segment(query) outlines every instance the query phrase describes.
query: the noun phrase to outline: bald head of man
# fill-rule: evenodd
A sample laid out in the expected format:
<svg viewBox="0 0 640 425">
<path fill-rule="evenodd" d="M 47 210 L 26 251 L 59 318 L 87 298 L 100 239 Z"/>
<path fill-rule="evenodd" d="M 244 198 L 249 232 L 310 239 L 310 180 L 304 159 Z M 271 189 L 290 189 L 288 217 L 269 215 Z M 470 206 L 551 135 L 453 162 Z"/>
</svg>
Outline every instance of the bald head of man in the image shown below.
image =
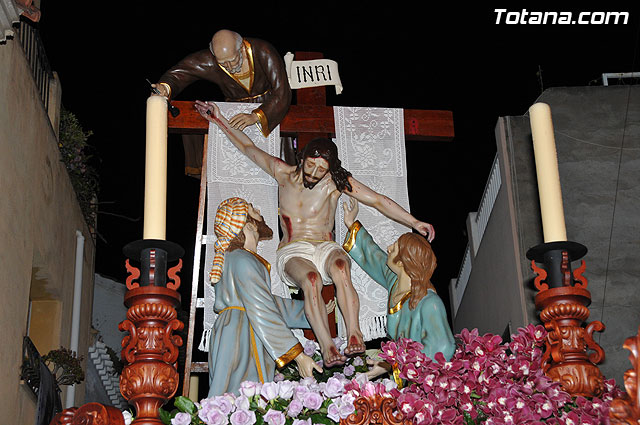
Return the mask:
<svg viewBox="0 0 640 425">
<path fill-rule="evenodd" d="M 228 30 L 220 30 L 213 35 L 210 45 L 210 49 L 219 65 L 223 67 L 229 72 L 235 74 L 241 72 L 243 63 L 242 37 L 238 33 Z"/>
</svg>

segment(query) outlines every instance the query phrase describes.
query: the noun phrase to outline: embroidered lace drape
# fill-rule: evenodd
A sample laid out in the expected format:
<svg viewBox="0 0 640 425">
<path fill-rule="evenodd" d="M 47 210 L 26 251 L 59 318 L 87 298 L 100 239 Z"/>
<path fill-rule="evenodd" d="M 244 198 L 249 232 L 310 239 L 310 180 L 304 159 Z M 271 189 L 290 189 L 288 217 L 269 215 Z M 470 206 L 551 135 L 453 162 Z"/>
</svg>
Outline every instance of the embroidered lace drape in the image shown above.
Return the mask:
<svg viewBox="0 0 640 425">
<path fill-rule="evenodd" d="M 387 196 L 409 211 L 409 203 L 406 176 L 406 160 L 403 109 L 359 107 L 334 107 L 334 116 L 336 132 L 336 141 L 343 167 L 352 173 L 357 180 L 379 193 Z M 386 336 L 386 312 L 388 295 L 386 290 L 375 282 L 356 264 L 352 261 L 352 281 L 360 299 L 360 324 L 365 340 L 369 340 Z M 389 219 L 373 208 L 360 204 L 358 219 L 383 249 L 397 240 L 400 235 L 412 230 Z M 336 211 L 335 227 L 336 241 L 343 242 L 347 230 L 343 221 L 343 210 L 340 204 Z M 339 335 L 345 335 L 344 323 L 339 320 Z M 340 202 L 348 201 L 348 196 L 342 194 Z"/>
</svg>

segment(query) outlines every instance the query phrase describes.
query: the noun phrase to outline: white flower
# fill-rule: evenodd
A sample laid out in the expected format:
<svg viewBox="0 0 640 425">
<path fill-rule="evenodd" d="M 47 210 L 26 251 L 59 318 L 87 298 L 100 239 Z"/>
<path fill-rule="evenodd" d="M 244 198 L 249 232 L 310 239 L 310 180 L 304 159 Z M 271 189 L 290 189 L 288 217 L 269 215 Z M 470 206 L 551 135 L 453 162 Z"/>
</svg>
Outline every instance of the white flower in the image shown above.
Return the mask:
<svg viewBox="0 0 640 425">
<path fill-rule="evenodd" d="M 129 425 L 131 424 L 133 420 L 133 416 L 130 411 L 124 411 L 122 412 L 123 416 L 125 425 Z"/>
</svg>

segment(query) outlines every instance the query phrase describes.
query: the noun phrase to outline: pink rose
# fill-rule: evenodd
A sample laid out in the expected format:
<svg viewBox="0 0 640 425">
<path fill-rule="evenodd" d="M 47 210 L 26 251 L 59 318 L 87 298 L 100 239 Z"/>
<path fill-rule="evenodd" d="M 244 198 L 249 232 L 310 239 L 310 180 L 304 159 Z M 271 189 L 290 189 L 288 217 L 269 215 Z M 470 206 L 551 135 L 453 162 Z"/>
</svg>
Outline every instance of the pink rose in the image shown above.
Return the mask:
<svg viewBox="0 0 640 425">
<path fill-rule="evenodd" d="M 315 410 L 319 409 L 322 404 L 324 400 L 322 396 L 315 392 L 309 392 L 303 395 L 303 405 L 311 410 Z"/>
<path fill-rule="evenodd" d="M 179 412 L 175 417 L 171 419 L 171 425 L 190 425 L 191 423 L 191 419 L 192 419 L 190 414 L 183 412 Z"/>
<path fill-rule="evenodd" d="M 272 409 L 271 409 L 267 411 L 267 412 L 264 416 L 264 420 L 270 425 L 284 425 L 286 421 L 286 418 L 283 412 L 278 410 Z"/>
<path fill-rule="evenodd" d="M 270 401 L 278 397 L 279 391 L 279 384 L 274 382 L 268 382 L 264 384 L 263 385 L 260 392 L 260 394 L 264 397 L 265 397 L 267 401 Z"/>
<path fill-rule="evenodd" d="M 328 379 L 324 388 L 324 393 L 326 397 L 330 398 L 334 398 L 340 396 L 344 390 L 344 386 L 340 380 L 336 378 L 332 377 Z"/>
<path fill-rule="evenodd" d="M 257 382 L 245 381 L 241 383 L 240 388 L 239 390 L 240 394 L 244 395 L 247 397 L 251 397 L 255 395 L 260 393 L 261 385 L 261 384 Z"/>
<path fill-rule="evenodd" d="M 291 381 L 286 380 L 286 381 L 279 382 L 278 394 L 280 398 L 285 399 L 291 399 L 293 396 L 295 388 L 297 384 Z"/>
<path fill-rule="evenodd" d="M 253 425 L 256 421 L 255 411 L 240 409 L 234 412 L 230 417 L 231 425 Z"/>
<path fill-rule="evenodd" d="M 289 417 L 294 418 L 298 416 L 302 410 L 304 406 L 300 400 L 294 398 L 289 404 L 287 412 Z"/>
</svg>

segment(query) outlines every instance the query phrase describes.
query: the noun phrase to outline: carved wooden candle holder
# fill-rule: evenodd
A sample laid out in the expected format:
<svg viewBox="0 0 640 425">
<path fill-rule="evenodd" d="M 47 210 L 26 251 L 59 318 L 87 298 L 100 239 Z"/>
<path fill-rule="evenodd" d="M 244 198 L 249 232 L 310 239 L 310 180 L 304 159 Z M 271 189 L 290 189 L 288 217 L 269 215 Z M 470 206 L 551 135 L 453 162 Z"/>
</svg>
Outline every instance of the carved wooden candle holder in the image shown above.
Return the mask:
<svg viewBox="0 0 640 425">
<path fill-rule="evenodd" d="M 624 373 L 624 385 L 627 393 L 623 398 L 615 399 L 611 402 L 610 409 L 610 417 L 612 425 L 628 425 L 640 423 L 640 386 L 638 381 L 640 376 L 640 327 L 637 334 L 625 340 L 623 347 L 630 351 L 629 360 L 633 366 Z"/>
<path fill-rule="evenodd" d="M 594 321 L 583 327 L 590 313 L 588 307 L 591 302 L 591 296 L 587 288 L 587 279 L 582 275 L 586 268 L 584 260 L 579 268 L 571 272 L 571 262 L 581 259 L 587 252 L 587 248 L 578 243 L 562 241 L 541 244 L 529 250 L 526 255 L 531 261 L 532 268 L 537 275 L 534 282 L 538 292 L 535 298 L 536 307 L 540 312 L 540 317 L 548 332 L 545 352 L 542 359 L 542 366 L 546 375 L 555 381 L 560 382 L 564 390 L 574 396 L 582 395 L 586 397 L 599 396 L 604 390 L 604 379 L 597 365 L 604 360 L 605 352 L 593 339 L 593 332 L 604 330 L 605 326 L 599 321 Z M 545 264 L 541 269 L 536 262 Z"/>
<path fill-rule="evenodd" d="M 177 319 L 176 309 L 180 304 L 180 295 L 177 290 L 181 284 L 177 274 L 182 265 L 181 258 L 176 266 L 167 271 L 167 262 L 179 259 L 183 254 L 183 249 L 172 243 L 162 240 L 142 240 L 127 245 L 123 251 L 129 258 L 141 261 L 141 269 L 131 266 L 128 259 L 125 263 L 130 276 L 126 280 L 127 292 L 123 301 L 128 308 L 127 319 L 120 323 L 119 330 L 129 332 L 122 340 L 122 359 L 126 364 L 120 378 L 120 389 L 123 397 L 136 407 L 135 425 L 160 425 L 159 408 L 175 395 L 179 382 L 179 375 L 176 366 L 178 355 L 178 347 L 182 345 L 182 339 L 172 332 L 182 330 L 184 324 Z M 167 282 L 167 277 L 174 282 Z"/>
<path fill-rule="evenodd" d="M 359 396 L 354 402 L 355 412 L 350 415 L 345 419 L 340 419 L 340 425 L 364 425 L 368 424 L 389 425 L 409 425 L 414 421 L 405 419 L 402 414 L 397 410 L 396 399 L 389 397 L 385 397 L 379 394 L 375 394 L 370 396 Z"/>
</svg>

